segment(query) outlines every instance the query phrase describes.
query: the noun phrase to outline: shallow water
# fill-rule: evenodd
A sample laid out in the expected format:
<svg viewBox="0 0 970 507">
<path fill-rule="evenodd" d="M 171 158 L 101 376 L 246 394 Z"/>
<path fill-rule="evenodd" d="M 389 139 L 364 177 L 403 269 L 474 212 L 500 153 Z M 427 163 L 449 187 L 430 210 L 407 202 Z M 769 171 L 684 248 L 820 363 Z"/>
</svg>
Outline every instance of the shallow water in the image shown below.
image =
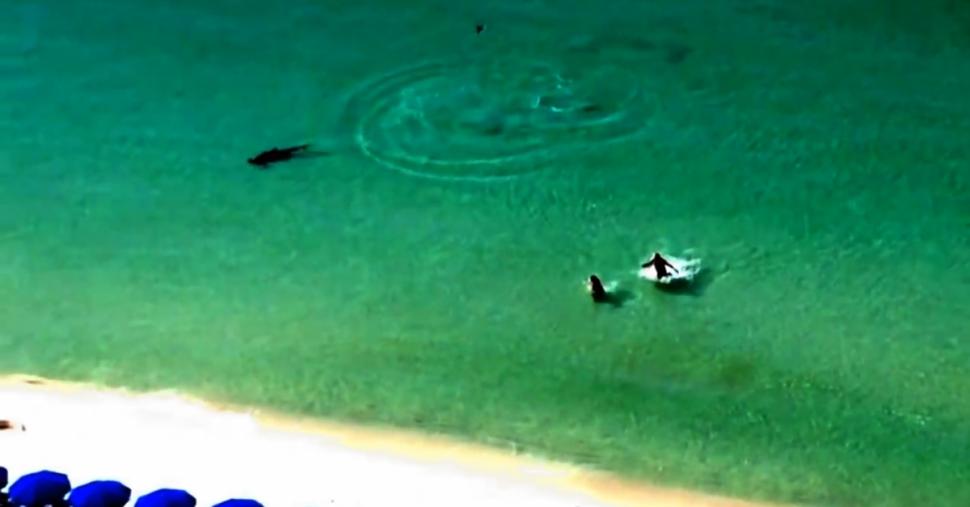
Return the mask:
<svg viewBox="0 0 970 507">
<path fill-rule="evenodd" d="M 968 35 L 942 1 L 915 17 L 900 3 L 880 9 L 824 2 L 813 8 L 768 2 L 616 2 L 455 4 L 450 2 L 290 3 L 288 8 L 229 2 L 17 2 L 0 8 L 0 367 L 118 382 L 199 385 L 218 393 L 235 377 L 245 399 L 341 416 L 361 392 L 384 404 L 409 384 L 473 405 L 442 418 L 475 423 L 478 410 L 494 410 L 513 426 L 526 409 L 489 391 L 529 398 L 527 371 L 550 367 L 549 381 L 534 392 L 558 392 L 588 377 L 643 399 L 690 399 L 702 406 L 720 393 L 768 418 L 772 431 L 754 426 L 724 438 L 737 441 L 746 431 L 792 436 L 758 443 L 746 460 L 768 448 L 779 454 L 751 466 L 771 472 L 782 455 L 813 443 L 815 429 L 885 415 L 870 427 L 833 430 L 833 442 L 797 465 L 811 468 L 832 447 L 853 454 L 851 442 L 908 442 L 894 449 L 868 449 L 902 469 L 928 459 L 943 468 L 966 459 L 970 346 L 967 342 L 970 148 Z M 690 294 L 661 293 L 635 277 L 639 263 L 655 249 L 699 255 L 708 271 Z M 695 438 L 718 426 L 677 407 L 606 404 L 601 415 L 617 428 L 629 412 L 656 418 L 677 438 Z M 312 142 L 329 153 L 257 171 L 244 161 L 264 148 Z M 618 285 L 630 298 L 618 309 L 592 307 L 581 284 L 593 272 Z M 837 418 L 774 391 L 807 378 L 817 399 L 865 400 L 834 408 Z M 819 417 L 800 438 L 801 423 L 782 417 L 800 410 Z M 940 472 L 923 486 L 957 484 L 959 472 Z M 846 489 L 877 491 L 878 474 Z M 885 436 L 890 421 L 913 434 Z M 737 488 L 705 475 L 706 487 Z M 327 371 L 360 371 L 335 381 Z M 365 416 L 398 420 L 379 408 Z"/>
</svg>

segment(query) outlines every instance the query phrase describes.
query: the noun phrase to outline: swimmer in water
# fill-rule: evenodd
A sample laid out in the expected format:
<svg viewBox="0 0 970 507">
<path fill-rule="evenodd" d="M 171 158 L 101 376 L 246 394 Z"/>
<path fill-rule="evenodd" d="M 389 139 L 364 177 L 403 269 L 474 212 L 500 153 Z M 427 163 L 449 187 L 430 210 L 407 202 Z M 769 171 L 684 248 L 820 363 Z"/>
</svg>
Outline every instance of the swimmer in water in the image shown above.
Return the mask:
<svg viewBox="0 0 970 507">
<path fill-rule="evenodd" d="M 597 303 L 609 302 L 611 298 L 599 277 L 595 274 L 589 276 L 587 283 L 587 287 L 591 297 L 594 302 Z"/>
<path fill-rule="evenodd" d="M 617 287 L 617 282 L 605 282 L 598 276 L 594 274 L 588 277 L 586 281 L 586 288 L 593 302 L 598 305 L 604 303 L 615 308 L 620 308 L 628 301 L 633 299 L 633 294 L 628 291 Z"/>
<path fill-rule="evenodd" d="M 668 267 L 675 272 L 679 272 L 670 262 L 662 257 L 659 252 L 655 252 L 650 260 L 640 266 L 643 268 L 648 268 L 652 267 L 656 271 L 656 275 L 657 280 L 662 280 L 672 275 L 667 270 Z"/>
</svg>

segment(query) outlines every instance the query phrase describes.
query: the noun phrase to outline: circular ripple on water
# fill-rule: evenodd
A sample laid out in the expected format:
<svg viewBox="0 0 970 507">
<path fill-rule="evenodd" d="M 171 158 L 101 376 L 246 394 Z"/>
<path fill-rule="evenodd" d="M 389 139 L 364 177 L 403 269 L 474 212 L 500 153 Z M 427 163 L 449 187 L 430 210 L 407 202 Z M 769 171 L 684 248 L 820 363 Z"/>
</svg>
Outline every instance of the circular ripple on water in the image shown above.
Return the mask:
<svg viewBox="0 0 970 507">
<path fill-rule="evenodd" d="M 382 165 L 409 175 L 445 180 L 493 181 L 511 178 L 548 167 L 554 160 L 578 149 L 624 139 L 642 128 L 650 111 L 650 106 L 635 77 L 618 69 L 567 68 L 536 62 L 499 62 L 488 65 L 466 65 L 431 63 L 404 69 L 366 83 L 353 94 L 347 109 L 353 117 L 355 142 L 366 155 Z"/>
</svg>

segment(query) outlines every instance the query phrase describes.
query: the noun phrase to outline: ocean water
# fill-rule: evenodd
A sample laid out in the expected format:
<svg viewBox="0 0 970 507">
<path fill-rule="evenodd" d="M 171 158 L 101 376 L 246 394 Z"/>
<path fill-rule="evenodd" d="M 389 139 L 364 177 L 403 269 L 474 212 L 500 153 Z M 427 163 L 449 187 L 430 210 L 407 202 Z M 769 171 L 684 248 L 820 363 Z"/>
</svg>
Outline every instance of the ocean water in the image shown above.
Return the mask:
<svg viewBox="0 0 970 507">
<path fill-rule="evenodd" d="M 589 446 L 590 461 L 692 485 L 687 464 L 668 478 L 662 461 L 687 462 L 695 453 L 724 457 L 723 466 L 753 475 L 769 496 L 817 498 L 835 480 L 848 498 L 894 498 L 905 470 L 925 470 L 916 497 L 966 498 L 970 405 L 968 309 L 970 293 L 970 15 L 957 2 L 906 2 L 658 1 L 334 2 L 295 0 L 284 5 L 250 2 L 7 0 L 0 13 L 0 369 L 159 387 L 173 384 L 312 413 L 402 422 L 402 412 L 427 414 L 447 405 L 441 425 L 511 441 L 546 424 L 604 425 L 600 442 L 558 433 L 542 449 Z M 688 294 L 661 293 L 635 276 L 640 262 L 655 250 L 701 257 L 706 272 Z M 257 171 L 245 160 L 266 148 L 311 143 L 317 154 Z M 617 284 L 627 299 L 621 308 L 594 308 L 581 285 L 591 272 Z M 774 470 L 784 477 L 863 455 L 847 472 L 822 471 L 805 492 L 770 487 Z M 649 428 L 666 437 L 656 458 L 630 443 Z M 713 489 L 750 490 L 712 477 L 713 459 L 694 482 Z M 718 439 L 714 414 L 752 423 Z M 547 384 L 528 389 L 531 365 L 551 371 Z M 731 409 L 703 411 L 709 396 L 729 396 Z M 427 407 L 402 392 L 435 393 Z M 597 416 L 569 412 L 585 402 L 601 411 Z M 529 405 L 542 406 L 553 422 L 534 418 Z M 570 389 L 583 396 L 541 404 Z M 677 439 L 706 444 L 682 452 Z"/>
</svg>

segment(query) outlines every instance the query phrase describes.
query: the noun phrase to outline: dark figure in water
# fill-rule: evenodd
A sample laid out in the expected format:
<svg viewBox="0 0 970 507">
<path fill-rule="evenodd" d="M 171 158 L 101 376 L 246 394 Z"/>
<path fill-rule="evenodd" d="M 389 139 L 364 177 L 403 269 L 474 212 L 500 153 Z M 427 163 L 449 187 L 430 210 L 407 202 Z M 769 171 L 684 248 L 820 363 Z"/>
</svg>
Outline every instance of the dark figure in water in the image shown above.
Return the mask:
<svg viewBox="0 0 970 507">
<path fill-rule="evenodd" d="M 587 284 L 592 300 L 597 303 L 610 302 L 610 296 L 599 277 L 594 274 L 589 277 Z"/>
<path fill-rule="evenodd" d="M 249 164 L 257 166 L 261 169 L 265 169 L 271 164 L 292 159 L 297 154 L 303 152 L 309 148 L 309 144 L 302 145 L 284 148 L 274 148 L 260 153 L 254 157 L 248 159 Z"/>
<path fill-rule="evenodd" d="M 622 307 L 628 300 L 632 299 L 633 295 L 628 291 L 621 289 L 608 290 L 601 279 L 597 275 L 593 274 L 588 277 L 586 285 L 588 291 L 593 302 L 597 304 L 604 303 L 616 308 Z"/>
<path fill-rule="evenodd" d="M 679 271 L 668 261 L 661 256 L 659 252 L 655 252 L 650 260 L 640 266 L 643 268 L 653 267 L 657 274 L 657 279 L 661 280 L 671 275 L 667 270 L 668 267 L 675 272 Z"/>
</svg>

